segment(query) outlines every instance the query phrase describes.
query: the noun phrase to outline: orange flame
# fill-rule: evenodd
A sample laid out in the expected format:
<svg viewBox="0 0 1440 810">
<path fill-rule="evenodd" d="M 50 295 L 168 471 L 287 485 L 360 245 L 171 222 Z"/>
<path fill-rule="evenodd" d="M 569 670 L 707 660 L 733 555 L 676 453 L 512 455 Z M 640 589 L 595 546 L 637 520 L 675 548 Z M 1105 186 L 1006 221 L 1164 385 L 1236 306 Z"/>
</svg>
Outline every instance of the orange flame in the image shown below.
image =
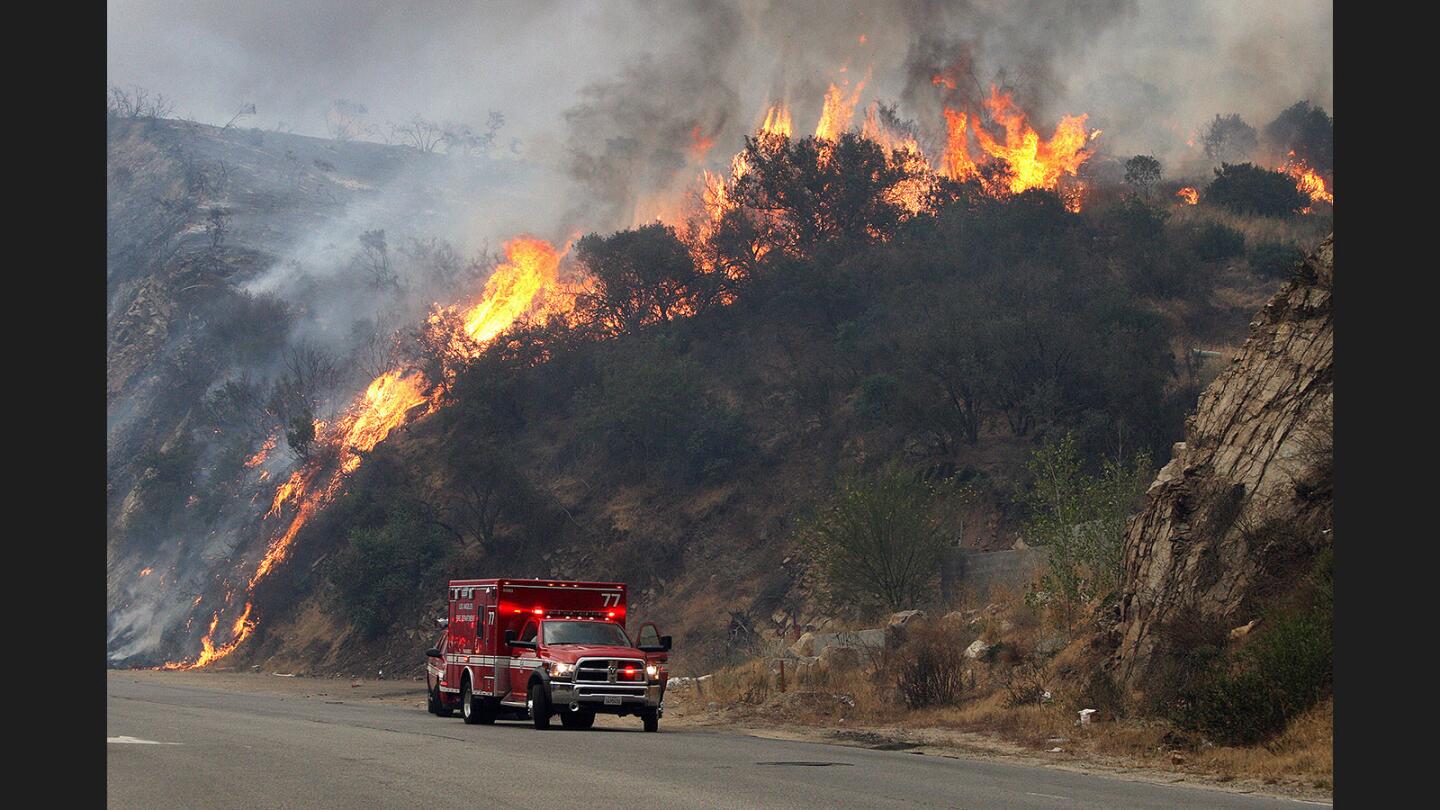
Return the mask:
<svg viewBox="0 0 1440 810">
<path fill-rule="evenodd" d="M 1017 193 L 1034 188 L 1055 190 L 1062 175 L 1076 175 L 1078 168 L 1091 156 L 1084 148 L 1090 139 L 1085 129 L 1086 115 L 1063 117 L 1049 141 L 1042 140 L 1036 131 L 1029 126 L 1025 116 L 1008 93 L 1002 94 L 993 86 L 985 105 L 991 116 L 1006 131 L 1003 144 L 994 139 L 984 128 L 975 128 L 974 133 L 982 149 L 992 157 L 1005 161 L 1011 169 L 1010 192 Z"/>
<path fill-rule="evenodd" d="M 1199 198 L 1199 194 L 1196 188 L 1187 186 L 1182 188 L 1177 191 L 1177 195 L 1185 205 L 1194 205 L 1198 204 Z"/>
<path fill-rule="evenodd" d="M 1294 180 L 1298 189 L 1309 197 L 1312 204 L 1322 202 L 1334 205 L 1334 194 L 1328 190 L 1324 178 L 1302 159 L 1296 157 L 1295 153 L 1290 151 L 1286 163 L 1279 168 Z M 1304 213 L 1309 213 L 1311 208 L 1306 208 Z"/>
<path fill-rule="evenodd" d="M 692 129 L 690 135 L 689 156 L 692 162 L 698 163 L 704 160 L 715 142 L 714 138 L 705 136 L 699 124 L 696 124 Z"/>
<path fill-rule="evenodd" d="M 964 112 L 959 112 L 948 107 L 944 109 L 947 125 L 947 138 L 945 150 L 942 158 L 941 173 L 948 178 L 957 181 L 963 181 L 976 175 L 977 167 L 969 152 L 968 139 L 968 115 Z"/>
<path fill-rule="evenodd" d="M 760 127 L 759 131 L 765 135 L 778 136 L 788 138 L 792 137 L 793 129 L 791 113 L 783 103 L 769 107 L 764 120 Z"/>
<path fill-rule="evenodd" d="M 832 142 L 848 129 L 865 82 L 861 80 L 849 95 L 832 82 L 824 97 L 822 113 L 815 131 L 815 138 Z"/>
<path fill-rule="evenodd" d="M 486 343 L 508 327 L 529 310 L 542 289 L 554 284 L 557 277 L 560 254 L 546 241 L 529 237 L 519 237 L 506 244 L 507 261 L 496 268 L 485 286 L 480 301 L 465 314 L 465 331 L 476 343 Z"/>
<path fill-rule="evenodd" d="M 269 453 L 273 450 L 277 443 L 278 435 L 271 435 L 262 445 L 258 452 L 251 457 L 243 464 L 246 469 L 253 468 L 263 463 L 266 459 Z"/>
</svg>

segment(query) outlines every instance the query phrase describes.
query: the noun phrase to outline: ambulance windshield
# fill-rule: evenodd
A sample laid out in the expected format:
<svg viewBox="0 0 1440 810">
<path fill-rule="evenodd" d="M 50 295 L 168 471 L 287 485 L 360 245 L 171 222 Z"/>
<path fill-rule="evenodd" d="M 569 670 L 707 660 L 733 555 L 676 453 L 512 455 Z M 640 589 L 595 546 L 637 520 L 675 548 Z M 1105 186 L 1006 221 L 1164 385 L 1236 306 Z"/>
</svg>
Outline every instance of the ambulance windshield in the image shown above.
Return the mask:
<svg viewBox="0 0 1440 810">
<path fill-rule="evenodd" d="M 619 625 L 601 621 L 544 621 L 543 626 L 544 643 L 548 645 L 603 645 L 628 647 L 632 646 L 623 629 Z"/>
</svg>

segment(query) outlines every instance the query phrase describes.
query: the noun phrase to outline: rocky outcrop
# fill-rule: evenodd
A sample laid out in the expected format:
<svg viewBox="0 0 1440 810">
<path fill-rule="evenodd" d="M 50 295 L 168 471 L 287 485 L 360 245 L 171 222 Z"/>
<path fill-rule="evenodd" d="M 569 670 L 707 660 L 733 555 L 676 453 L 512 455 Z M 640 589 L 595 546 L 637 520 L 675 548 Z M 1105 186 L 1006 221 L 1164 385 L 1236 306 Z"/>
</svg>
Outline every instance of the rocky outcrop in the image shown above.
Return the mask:
<svg viewBox="0 0 1440 810">
<path fill-rule="evenodd" d="M 1202 393 L 1195 414 L 1187 421 L 1185 438 L 1149 489 L 1146 508 L 1127 525 L 1124 583 L 1118 621 L 1110 640 L 1117 645 L 1113 662 L 1118 678 L 1137 689 L 1176 635 L 1168 631 L 1177 625 L 1198 623 L 1229 627 L 1245 623 L 1264 600 L 1283 590 L 1308 568 L 1309 557 L 1330 542 L 1331 435 L 1333 406 L 1332 235 L 1299 268 L 1295 278 L 1270 300 L 1252 324 L 1250 336 L 1230 366 Z"/>
</svg>

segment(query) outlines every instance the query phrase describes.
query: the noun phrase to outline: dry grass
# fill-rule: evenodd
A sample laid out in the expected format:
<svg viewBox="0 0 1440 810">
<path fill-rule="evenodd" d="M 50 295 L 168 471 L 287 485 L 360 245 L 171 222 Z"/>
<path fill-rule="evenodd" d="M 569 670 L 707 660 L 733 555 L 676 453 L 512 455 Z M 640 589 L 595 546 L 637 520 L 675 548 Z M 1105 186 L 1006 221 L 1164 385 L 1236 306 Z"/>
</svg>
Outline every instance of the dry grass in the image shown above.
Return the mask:
<svg viewBox="0 0 1440 810">
<path fill-rule="evenodd" d="M 1294 243 L 1308 256 L 1333 229 L 1333 220 L 1322 213 L 1288 218 L 1241 216 L 1216 207 L 1202 205 L 1198 206 L 1184 206 L 1178 209 L 1170 221 L 1172 227 L 1196 227 L 1211 223 L 1219 223 L 1243 233 L 1248 247 L 1263 243 Z"/>
<path fill-rule="evenodd" d="M 1266 745 L 1251 747 L 1219 747 L 1203 750 L 1195 758 L 1196 765 L 1220 774 L 1258 778 L 1270 785 L 1298 778 L 1313 787 L 1333 790 L 1333 697 L 1294 718 L 1281 735 Z"/>
<path fill-rule="evenodd" d="M 966 598 L 959 610 L 971 619 L 933 628 L 966 645 L 976 638 L 1005 642 L 994 661 L 965 661 L 963 696 L 953 705 L 907 709 L 893 680 L 894 664 L 878 652 L 869 667 L 846 671 L 796 670 L 791 661 L 782 693 L 775 664 L 762 659 L 717 671 L 702 692 L 688 691 L 676 696 L 696 709 L 712 701 L 720 705 L 716 719 L 753 725 L 790 724 L 823 728 L 867 729 L 882 734 L 966 735 L 971 743 L 977 737 L 1040 754 L 1061 746 L 1068 754 L 1110 766 L 1139 767 L 1206 776 L 1223 781 L 1236 779 L 1311 791 L 1333 789 L 1333 701 L 1327 701 L 1293 720 L 1284 733 L 1262 747 L 1218 747 L 1177 731 L 1169 722 L 1151 718 L 1116 718 L 1103 709 L 1089 725 L 1079 726 L 1077 708 L 1090 708 L 1082 696 L 1087 676 L 1100 664 L 1083 633 L 1037 669 L 1051 695 L 1049 701 L 1015 706 L 1005 684 L 1034 659 L 1028 654 L 1038 640 L 1064 632 L 1051 617 L 1008 594 Z M 987 597 L 1009 597 L 1002 604 Z"/>
</svg>

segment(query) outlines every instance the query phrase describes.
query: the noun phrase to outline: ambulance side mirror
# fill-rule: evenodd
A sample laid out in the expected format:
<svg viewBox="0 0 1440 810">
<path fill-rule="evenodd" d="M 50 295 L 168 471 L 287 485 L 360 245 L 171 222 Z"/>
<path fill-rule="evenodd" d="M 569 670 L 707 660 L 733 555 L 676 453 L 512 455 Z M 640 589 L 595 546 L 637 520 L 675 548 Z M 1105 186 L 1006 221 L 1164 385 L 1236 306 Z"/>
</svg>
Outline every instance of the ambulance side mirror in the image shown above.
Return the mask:
<svg viewBox="0 0 1440 810">
<path fill-rule="evenodd" d="M 507 629 L 504 634 L 504 640 L 505 644 L 510 645 L 515 641 L 517 634 L 514 629 Z"/>
<path fill-rule="evenodd" d="M 441 651 L 437 648 L 431 647 L 426 653 L 427 657 L 435 658 L 439 658 L 443 657 Z"/>
<path fill-rule="evenodd" d="M 672 646 L 672 637 L 669 635 L 663 635 L 660 639 L 661 648 L 665 651 L 670 651 Z"/>
</svg>

